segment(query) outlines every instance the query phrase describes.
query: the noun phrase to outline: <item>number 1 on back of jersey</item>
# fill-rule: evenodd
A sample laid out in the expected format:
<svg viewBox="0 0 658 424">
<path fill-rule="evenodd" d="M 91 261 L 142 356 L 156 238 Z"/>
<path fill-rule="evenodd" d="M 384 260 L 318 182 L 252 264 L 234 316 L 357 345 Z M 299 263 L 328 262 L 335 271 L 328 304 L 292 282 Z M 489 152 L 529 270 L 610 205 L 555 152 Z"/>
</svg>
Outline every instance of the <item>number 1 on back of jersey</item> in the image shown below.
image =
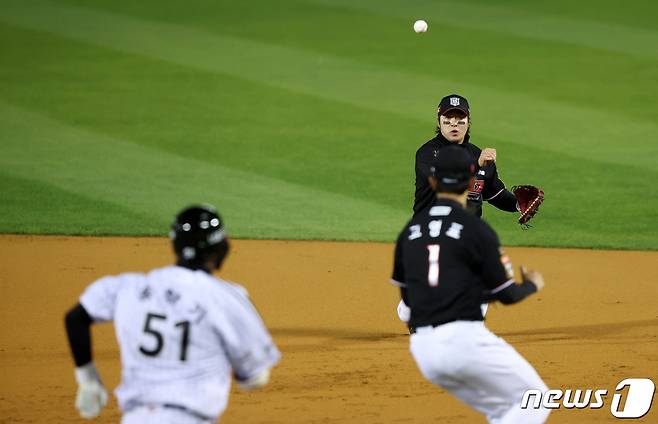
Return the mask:
<svg viewBox="0 0 658 424">
<path fill-rule="evenodd" d="M 439 282 L 439 261 L 440 245 L 436 244 L 432 245 L 427 246 L 429 252 L 428 259 L 429 263 L 428 274 L 428 281 L 430 286 L 434 287 L 438 286 Z"/>
</svg>

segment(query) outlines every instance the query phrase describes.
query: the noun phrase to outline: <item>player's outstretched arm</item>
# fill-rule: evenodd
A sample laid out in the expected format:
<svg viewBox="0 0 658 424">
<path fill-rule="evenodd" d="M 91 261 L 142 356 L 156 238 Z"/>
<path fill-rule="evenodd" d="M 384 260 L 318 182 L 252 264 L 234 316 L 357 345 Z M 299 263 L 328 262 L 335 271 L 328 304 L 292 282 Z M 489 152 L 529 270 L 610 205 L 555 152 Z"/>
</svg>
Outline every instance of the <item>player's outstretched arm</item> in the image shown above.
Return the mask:
<svg viewBox="0 0 658 424">
<path fill-rule="evenodd" d="M 517 200 L 514 194 L 506 189 L 504 188 L 496 194 L 494 198 L 488 199 L 488 203 L 492 205 L 501 210 L 508 212 L 518 212 L 518 207 Z"/>
<path fill-rule="evenodd" d="M 108 396 L 91 356 L 91 342 L 90 327 L 93 321 L 82 305 L 78 304 L 68 311 L 65 317 L 65 324 L 69 343 L 76 367 L 75 376 L 78 387 L 75 404 L 82 418 L 93 418 L 99 415 L 103 407 L 107 404 Z"/>
<path fill-rule="evenodd" d="M 538 272 L 533 270 L 529 270 L 522 266 L 521 269 L 522 282 L 517 284 L 514 280 L 510 280 L 492 291 L 487 296 L 486 301 L 499 301 L 504 304 L 513 304 L 519 302 L 534 293 L 540 290 L 544 287 L 544 280 L 542 275 Z"/>
<path fill-rule="evenodd" d="M 68 311 L 65 317 L 65 324 L 69 343 L 76 367 L 84 365 L 91 361 L 91 336 L 90 327 L 93 321 L 83 306 L 78 303 Z"/>
<path fill-rule="evenodd" d="M 545 284 L 543 276 L 537 271 L 528 269 L 524 266 L 521 266 L 520 269 L 523 281 L 528 281 L 532 283 L 536 286 L 536 291 L 540 291 L 544 286 Z"/>
<path fill-rule="evenodd" d="M 263 387 L 269 382 L 270 370 L 279 362 L 281 355 L 274 343 L 262 319 L 248 297 L 245 290 L 240 287 L 235 286 L 225 294 L 229 295 L 222 298 L 222 313 L 217 316 L 217 324 L 218 330 L 222 335 L 222 345 L 232 366 L 235 379 L 239 387 L 247 390 L 251 390 Z"/>
</svg>

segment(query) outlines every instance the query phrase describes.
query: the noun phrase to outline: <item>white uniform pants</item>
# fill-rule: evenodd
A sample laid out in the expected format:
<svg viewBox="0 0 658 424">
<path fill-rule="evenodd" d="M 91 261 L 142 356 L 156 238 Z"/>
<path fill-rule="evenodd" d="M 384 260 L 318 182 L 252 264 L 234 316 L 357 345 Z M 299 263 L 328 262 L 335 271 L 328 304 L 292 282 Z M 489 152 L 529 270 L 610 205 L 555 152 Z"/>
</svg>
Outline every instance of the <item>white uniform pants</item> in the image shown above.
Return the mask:
<svg viewBox="0 0 658 424">
<path fill-rule="evenodd" d="M 219 421 L 205 420 L 181 410 L 166 408 L 159 406 L 139 406 L 123 414 L 121 424 L 211 424 Z"/>
<path fill-rule="evenodd" d="M 488 421 L 493 424 L 532 424 L 545 422 L 550 412 L 544 408 L 524 410 L 520 408 L 523 395 L 526 389 L 548 390 L 546 386 L 531 365 L 509 344 L 489 331 L 481 321 L 457 321 L 435 327 L 419 327 L 410 338 L 410 350 L 422 374 L 434 384 L 443 388 L 487 417 Z"/>
</svg>

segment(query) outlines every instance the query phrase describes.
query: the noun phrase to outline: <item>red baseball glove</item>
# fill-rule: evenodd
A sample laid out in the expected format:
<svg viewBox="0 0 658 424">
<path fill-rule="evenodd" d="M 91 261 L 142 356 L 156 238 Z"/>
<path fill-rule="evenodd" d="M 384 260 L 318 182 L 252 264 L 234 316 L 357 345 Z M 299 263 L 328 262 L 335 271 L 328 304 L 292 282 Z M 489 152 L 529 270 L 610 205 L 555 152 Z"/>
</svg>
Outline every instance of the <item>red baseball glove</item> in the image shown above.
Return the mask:
<svg viewBox="0 0 658 424">
<path fill-rule="evenodd" d="M 538 211 L 538 209 L 544 200 L 544 192 L 540 188 L 530 185 L 520 185 L 512 187 L 512 191 L 517 200 L 518 208 L 521 214 L 517 222 L 524 227 L 528 227 L 528 221 L 530 221 Z"/>
</svg>

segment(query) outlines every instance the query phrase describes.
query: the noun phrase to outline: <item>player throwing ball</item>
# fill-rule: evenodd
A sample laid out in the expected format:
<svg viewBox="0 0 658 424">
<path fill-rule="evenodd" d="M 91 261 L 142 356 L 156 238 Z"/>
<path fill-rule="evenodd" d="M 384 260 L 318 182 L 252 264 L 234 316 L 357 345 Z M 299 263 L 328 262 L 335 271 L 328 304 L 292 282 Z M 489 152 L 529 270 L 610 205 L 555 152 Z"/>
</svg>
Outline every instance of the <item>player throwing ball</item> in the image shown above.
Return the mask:
<svg viewBox="0 0 658 424">
<path fill-rule="evenodd" d="M 392 282 L 400 287 L 402 300 L 410 307 L 409 325 L 412 330 L 410 350 L 421 372 L 430 382 L 443 388 L 485 416 L 489 422 L 498 424 L 543 423 L 550 412 L 546 409 L 520 409 L 522 397 L 526 389 L 548 389 L 531 365 L 506 342 L 489 331 L 484 324 L 480 303 L 498 301 L 508 305 L 519 301 L 544 287 L 543 277 L 537 272 L 521 269 L 522 283 L 515 283 L 511 263 L 501 250 L 497 236 L 490 226 L 476 216 L 466 211 L 468 187 L 472 185 L 477 167 L 474 159 L 467 151 L 457 146 L 450 146 L 442 149 L 437 159 L 430 164 L 428 183 L 435 193 L 431 204 L 414 216 L 397 238 Z"/>
<path fill-rule="evenodd" d="M 512 192 L 508 191 L 498 175 L 496 164 L 497 152 L 492 148 L 481 149 L 470 142 L 470 111 L 467 99 L 457 94 L 452 94 L 441 99 L 438 108 L 437 135 L 419 148 L 416 153 L 415 168 L 415 199 L 413 208 L 415 216 L 434 202 L 434 191 L 427 180 L 431 173 L 430 168 L 445 147 L 458 146 L 472 158 L 476 164 L 476 173 L 468 188 L 467 209 L 479 217 L 482 213 L 482 204 L 485 200 L 499 209 L 509 212 L 520 212 L 518 223 L 525 227 L 537 212 L 544 199 L 544 191 L 532 185 L 515 186 Z M 405 302 L 401 300 L 396 310 L 401 321 L 408 322 L 409 310 Z M 483 315 L 487 310 L 487 305 L 482 305 Z"/>
<path fill-rule="evenodd" d="M 175 424 L 214 423 L 226 407 L 232 374 L 243 389 L 254 389 L 268 384 L 270 368 L 280 360 L 280 354 L 243 287 L 213 276 L 212 271 L 219 269 L 229 250 L 229 242 L 221 218 L 214 208 L 207 206 L 193 206 L 182 211 L 175 219 L 170 234 L 177 259 L 176 265 L 155 269 L 146 274 L 129 273 L 101 278 L 87 288 L 76 305 L 66 315 L 66 331 L 76 367 L 75 373 L 78 389 L 75 405 L 83 418 L 97 417 L 109 398 L 92 360 L 90 324 L 113 320 L 121 352 L 122 380 L 115 393 L 123 413 L 122 424 L 167 423 Z"/>
<path fill-rule="evenodd" d="M 437 135 L 419 148 L 416 153 L 415 167 L 416 179 L 415 199 L 413 209 L 415 215 L 432 203 L 434 195 L 427 179 L 430 174 L 430 167 L 433 160 L 440 155 L 440 151 L 447 146 L 456 145 L 464 149 L 477 163 L 476 175 L 469 189 L 467 207 L 478 216 L 482 216 L 482 204 L 485 200 L 497 208 L 509 212 L 515 212 L 519 210 L 515 194 L 507 190 L 504 183 L 499 178 L 496 165 L 497 155 L 496 149 L 490 148 L 481 149 L 470 142 L 470 111 L 467 99 L 457 94 L 453 94 L 442 98 L 439 104 L 437 114 Z"/>
</svg>

